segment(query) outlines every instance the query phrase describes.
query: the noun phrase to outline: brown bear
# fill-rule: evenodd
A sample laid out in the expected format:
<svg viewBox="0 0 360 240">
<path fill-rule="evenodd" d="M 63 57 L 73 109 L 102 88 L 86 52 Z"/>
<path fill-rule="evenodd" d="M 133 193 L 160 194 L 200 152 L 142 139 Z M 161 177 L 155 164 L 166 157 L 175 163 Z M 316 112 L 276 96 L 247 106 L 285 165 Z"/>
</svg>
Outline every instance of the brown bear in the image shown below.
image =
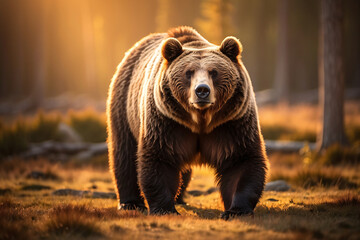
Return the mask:
<svg viewBox="0 0 360 240">
<path fill-rule="evenodd" d="M 109 162 L 116 188 L 120 209 L 133 209 L 146 210 L 144 202 L 145 196 L 151 214 L 177 213 L 174 203 L 183 203 L 183 195 L 191 177 L 191 166 L 205 164 L 216 169 L 216 176 L 225 210 L 221 217 L 227 219 L 231 216 L 235 216 L 252 213 L 262 194 L 266 176 L 268 160 L 265 151 L 263 138 L 260 131 L 254 94 L 249 76 L 241 60 L 242 45 L 235 37 L 226 37 L 219 46 L 210 43 L 191 27 L 178 27 L 166 33 L 152 34 L 139 41 L 126 53 L 115 74 L 110 85 L 107 105 L 109 157 Z"/>
</svg>

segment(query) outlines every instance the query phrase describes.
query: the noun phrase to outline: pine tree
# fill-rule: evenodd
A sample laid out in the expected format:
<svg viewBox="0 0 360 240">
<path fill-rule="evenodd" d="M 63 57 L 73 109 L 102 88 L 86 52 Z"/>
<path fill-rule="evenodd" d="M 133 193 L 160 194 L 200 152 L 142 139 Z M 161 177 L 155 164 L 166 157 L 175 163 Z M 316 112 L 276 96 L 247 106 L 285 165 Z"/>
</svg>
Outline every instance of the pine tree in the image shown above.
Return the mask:
<svg viewBox="0 0 360 240">
<path fill-rule="evenodd" d="M 319 143 L 320 149 L 325 149 L 334 144 L 342 144 L 346 143 L 346 138 L 344 132 L 344 81 L 343 58 L 343 7 L 342 0 L 321 0 L 321 23 L 319 67 L 320 101 L 320 107 L 322 108 L 323 118 L 323 124 L 322 131 L 319 138 Z"/>
</svg>

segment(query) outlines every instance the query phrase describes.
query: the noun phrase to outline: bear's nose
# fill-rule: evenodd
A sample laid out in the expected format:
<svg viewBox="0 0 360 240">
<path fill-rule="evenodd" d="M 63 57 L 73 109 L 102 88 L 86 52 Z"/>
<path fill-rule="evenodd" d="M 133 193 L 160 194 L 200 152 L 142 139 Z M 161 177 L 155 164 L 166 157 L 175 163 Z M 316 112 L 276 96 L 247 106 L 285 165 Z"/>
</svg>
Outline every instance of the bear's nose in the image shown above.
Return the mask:
<svg viewBox="0 0 360 240">
<path fill-rule="evenodd" d="M 200 84 L 195 87 L 195 92 L 198 98 L 204 99 L 208 97 L 210 93 L 210 87 L 206 84 Z"/>
</svg>

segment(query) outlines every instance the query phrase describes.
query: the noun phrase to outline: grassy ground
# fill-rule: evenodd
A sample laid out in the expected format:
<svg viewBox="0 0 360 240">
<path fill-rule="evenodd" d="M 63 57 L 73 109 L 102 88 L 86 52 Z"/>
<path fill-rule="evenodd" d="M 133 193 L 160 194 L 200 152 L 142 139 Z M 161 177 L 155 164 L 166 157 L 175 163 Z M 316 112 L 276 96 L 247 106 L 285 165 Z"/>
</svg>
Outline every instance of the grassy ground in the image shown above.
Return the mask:
<svg viewBox="0 0 360 240">
<path fill-rule="evenodd" d="M 66 196 L 53 196 L 52 191 L 63 188 L 108 192 L 114 190 L 105 162 L 103 167 L 84 165 L 73 162 L 60 164 L 52 163 L 45 159 L 35 160 L 8 160 L 0 162 L 0 239 L 76 239 L 80 238 L 93 239 L 105 238 L 130 239 L 159 239 L 234 239 L 238 238 L 255 239 L 360 239 L 360 200 L 358 196 L 360 188 L 360 167 L 356 165 L 348 166 L 321 167 L 304 165 L 298 155 L 272 154 L 270 158 L 272 165 L 272 172 L 270 179 L 286 178 L 293 188 L 287 192 L 265 192 L 255 210 L 254 217 L 241 217 L 227 222 L 218 218 L 223 209 L 219 194 L 215 188 L 212 169 L 196 168 L 186 198 L 188 205 L 176 207 L 182 216 L 147 216 L 134 211 L 119 212 L 116 208 L 117 203 L 115 199 L 97 199 L 88 197 Z M 33 170 L 44 173 L 41 179 L 34 179 L 29 175 Z M 321 176 L 325 175 L 332 180 L 324 185 Z M 339 176 L 347 183 L 343 185 L 339 184 Z M 310 176 L 314 178 L 311 184 L 306 182 Z M 301 177 L 304 172 L 308 172 L 305 177 Z"/>
<path fill-rule="evenodd" d="M 255 210 L 255 215 L 224 221 L 219 218 L 223 209 L 219 194 L 215 185 L 212 170 L 205 168 L 196 168 L 185 199 L 189 205 L 176 207 L 181 216 L 147 216 L 134 211 L 117 211 L 117 199 L 94 198 L 89 195 L 79 196 L 56 196 L 52 194 L 56 189 L 69 188 L 79 190 L 115 192 L 107 166 L 107 156 L 100 156 L 85 162 L 75 159 L 62 162 L 47 159 L 27 160 L 16 158 L 16 154 L 27 149 L 28 143 L 49 140 L 62 141 L 56 130 L 59 122 L 64 122 L 73 128 L 87 142 L 105 141 L 105 114 L 89 110 L 81 112 L 70 112 L 66 114 L 52 113 L 39 113 L 35 117 L 11 118 L 5 117 L 0 119 L 0 239 L 100 239 L 104 238 L 127 239 L 277 239 L 360 239 L 360 114 L 359 103 L 347 103 L 346 108 L 346 131 L 351 147 L 344 148 L 336 146 L 321 154 L 311 151 L 306 147 L 298 153 L 287 154 L 274 152 L 269 155 L 271 166 L 268 181 L 284 179 L 292 186 L 291 190 L 286 192 L 265 192 Z M 270 106 L 259 109 L 261 127 L 266 139 L 315 141 L 319 126 L 320 115 L 316 106 Z M 34 171 L 43 173 L 39 176 L 30 173 Z"/>
</svg>

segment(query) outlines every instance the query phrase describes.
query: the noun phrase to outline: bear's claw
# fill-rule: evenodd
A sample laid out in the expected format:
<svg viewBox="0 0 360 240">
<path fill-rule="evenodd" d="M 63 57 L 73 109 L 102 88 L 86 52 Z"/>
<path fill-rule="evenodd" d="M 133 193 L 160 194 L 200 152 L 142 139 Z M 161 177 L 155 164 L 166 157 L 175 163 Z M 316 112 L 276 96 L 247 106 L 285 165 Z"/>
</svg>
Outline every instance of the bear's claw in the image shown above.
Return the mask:
<svg viewBox="0 0 360 240">
<path fill-rule="evenodd" d="M 118 209 L 119 210 L 135 210 L 139 211 L 143 213 L 146 213 L 147 212 L 147 208 L 143 205 L 132 203 L 121 203 L 123 204 L 119 204 Z"/>
<path fill-rule="evenodd" d="M 226 220 L 227 220 L 241 216 L 253 216 L 254 214 L 255 213 L 251 210 L 228 210 L 224 212 L 219 216 L 223 219 Z"/>
</svg>

